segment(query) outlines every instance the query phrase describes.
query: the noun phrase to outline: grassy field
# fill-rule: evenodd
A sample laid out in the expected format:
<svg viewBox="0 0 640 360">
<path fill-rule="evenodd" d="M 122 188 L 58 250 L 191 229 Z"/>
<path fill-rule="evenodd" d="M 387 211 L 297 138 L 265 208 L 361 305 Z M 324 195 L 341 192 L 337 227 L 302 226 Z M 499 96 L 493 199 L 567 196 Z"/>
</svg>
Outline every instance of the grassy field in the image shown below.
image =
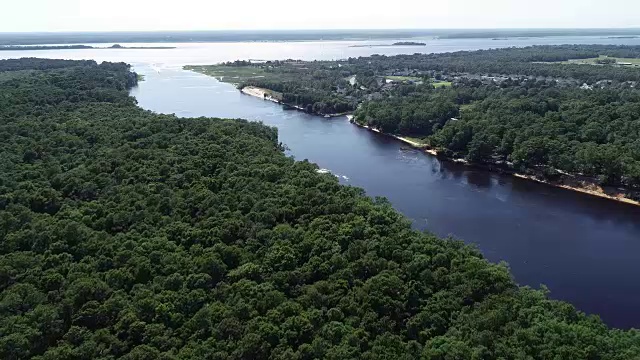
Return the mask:
<svg viewBox="0 0 640 360">
<path fill-rule="evenodd" d="M 214 65 L 198 66 L 186 65 L 184 69 L 204 74 L 215 78 L 221 81 L 236 84 L 238 84 L 249 79 L 258 78 L 262 78 L 269 77 L 270 73 L 266 72 L 264 68 L 249 66 L 244 67 L 232 66 Z"/>
<path fill-rule="evenodd" d="M 237 85 L 252 79 L 263 79 L 278 82 L 293 81 L 300 80 L 302 71 L 295 68 L 295 64 L 285 70 L 275 70 L 269 66 L 256 65 L 246 66 L 207 65 L 185 65 L 183 69 L 201 73 L 215 78 L 220 81 Z"/>
<path fill-rule="evenodd" d="M 626 63 L 633 64 L 627 66 L 640 66 L 640 59 L 634 58 L 610 58 L 606 56 L 601 56 L 597 58 L 577 59 L 573 59 L 566 61 L 560 62 L 566 64 L 582 64 L 597 65 L 597 61 L 604 59 L 615 59 L 618 66 L 621 63 Z M 610 65 L 616 65 L 615 63 Z"/>
<path fill-rule="evenodd" d="M 423 79 L 418 77 L 402 76 L 386 76 L 385 78 L 389 80 L 401 82 L 418 82 L 423 81 Z M 452 83 L 451 82 L 443 81 L 436 81 L 431 84 L 436 88 L 441 87 L 448 87 L 452 85 Z"/>
<path fill-rule="evenodd" d="M 386 76 L 385 78 L 389 80 L 396 81 L 404 82 L 405 81 L 414 81 L 412 82 L 422 81 L 422 79 L 418 77 L 402 76 Z"/>
<path fill-rule="evenodd" d="M 445 81 L 441 81 L 439 82 L 435 82 L 434 81 L 433 86 L 437 88 L 440 87 L 448 87 L 452 86 L 452 83 L 450 82 Z"/>
</svg>

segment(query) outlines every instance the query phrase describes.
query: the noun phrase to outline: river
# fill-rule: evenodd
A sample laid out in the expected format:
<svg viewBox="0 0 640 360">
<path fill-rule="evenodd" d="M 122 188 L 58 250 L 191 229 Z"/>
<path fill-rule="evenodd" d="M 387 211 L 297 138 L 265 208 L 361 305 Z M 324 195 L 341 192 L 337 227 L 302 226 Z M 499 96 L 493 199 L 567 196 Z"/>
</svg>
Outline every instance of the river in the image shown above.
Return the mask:
<svg viewBox="0 0 640 360">
<path fill-rule="evenodd" d="M 0 57 L 42 57 L 129 62 L 146 78 L 131 93 L 145 109 L 187 117 L 205 116 L 257 120 L 278 128 L 280 140 L 287 145 L 289 154 L 300 160 L 307 159 L 332 172 L 346 184 L 364 188 L 370 196 L 386 196 L 397 209 L 413 220 L 417 229 L 428 230 L 442 236 L 450 235 L 476 245 L 490 261 L 508 261 L 517 283 L 536 287 L 545 283 L 554 298 L 569 301 L 582 311 L 598 314 L 611 326 L 640 328 L 640 312 L 636 311 L 640 300 L 640 265 L 640 208 L 555 188 L 528 181 L 468 168 L 436 159 L 389 138 L 352 125 L 344 117 L 327 119 L 293 111 L 285 111 L 276 104 L 241 94 L 232 86 L 203 75 L 181 70 L 183 64 L 208 64 L 239 59 L 331 59 L 382 53 L 389 55 L 403 53 L 456 51 L 508 46 L 525 46 L 534 44 L 609 43 L 640 45 L 640 39 L 608 39 L 604 37 L 553 37 L 503 40 L 473 39 L 428 40 L 428 47 L 350 47 L 354 45 L 391 43 L 397 40 L 357 42 L 204 43 L 174 44 L 178 49 L 149 50 L 111 49 L 1 52 Z"/>
</svg>

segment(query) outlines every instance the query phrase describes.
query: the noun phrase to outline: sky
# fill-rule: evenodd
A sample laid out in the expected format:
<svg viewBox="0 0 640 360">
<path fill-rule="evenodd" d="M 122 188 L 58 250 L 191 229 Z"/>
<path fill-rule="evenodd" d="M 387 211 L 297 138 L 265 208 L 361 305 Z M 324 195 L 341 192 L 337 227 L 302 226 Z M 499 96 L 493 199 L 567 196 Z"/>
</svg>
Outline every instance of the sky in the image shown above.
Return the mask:
<svg viewBox="0 0 640 360">
<path fill-rule="evenodd" d="M 4 0 L 0 14 L 0 32 L 65 31 L 142 31 L 165 30 L 227 30 L 356 29 L 519 28 L 611 28 L 640 27 L 640 0 L 383 0 L 323 0 L 317 1 L 295 0 L 113 0 L 96 2 L 89 0 Z"/>
</svg>

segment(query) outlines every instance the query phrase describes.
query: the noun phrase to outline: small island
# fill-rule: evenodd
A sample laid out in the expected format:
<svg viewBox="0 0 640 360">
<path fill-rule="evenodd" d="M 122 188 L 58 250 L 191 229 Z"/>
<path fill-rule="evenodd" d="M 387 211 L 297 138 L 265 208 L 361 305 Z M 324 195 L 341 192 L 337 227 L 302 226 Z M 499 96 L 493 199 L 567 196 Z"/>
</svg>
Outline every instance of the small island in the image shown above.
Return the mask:
<svg viewBox="0 0 640 360">
<path fill-rule="evenodd" d="M 107 49 L 176 49 L 176 47 L 164 46 L 133 46 L 131 47 L 123 46 L 119 44 L 115 44 L 111 46 L 106 48 Z M 102 47 L 95 47 L 98 49 L 102 49 Z"/>
<path fill-rule="evenodd" d="M 405 46 L 425 46 L 428 44 L 421 42 L 401 41 L 402 42 L 397 42 L 390 44 L 378 44 L 356 45 L 352 45 L 349 47 L 356 48 L 363 48 L 380 47 L 384 47 Z"/>
<path fill-rule="evenodd" d="M 403 42 L 397 42 L 392 44 L 392 46 L 425 46 L 428 44 L 421 42 L 415 42 L 409 41 L 405 41 Z"/>
</svg>

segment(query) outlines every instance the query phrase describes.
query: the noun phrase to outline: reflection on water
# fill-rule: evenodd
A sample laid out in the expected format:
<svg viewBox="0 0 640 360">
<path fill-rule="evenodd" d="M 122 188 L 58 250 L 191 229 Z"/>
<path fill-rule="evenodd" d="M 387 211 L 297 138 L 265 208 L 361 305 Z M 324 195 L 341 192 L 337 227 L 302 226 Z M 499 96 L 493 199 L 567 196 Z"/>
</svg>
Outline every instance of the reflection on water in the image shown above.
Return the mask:
<svg viewBox="0 0 640 360">
<path fill-rule="evenodd" d="M 466 183 L 481 189 L 490 189 L 492 186 L 492 178 L 486 174 L 479 171 L 468 171 L 464 174 L 466 177 Z"/>
</svg>

